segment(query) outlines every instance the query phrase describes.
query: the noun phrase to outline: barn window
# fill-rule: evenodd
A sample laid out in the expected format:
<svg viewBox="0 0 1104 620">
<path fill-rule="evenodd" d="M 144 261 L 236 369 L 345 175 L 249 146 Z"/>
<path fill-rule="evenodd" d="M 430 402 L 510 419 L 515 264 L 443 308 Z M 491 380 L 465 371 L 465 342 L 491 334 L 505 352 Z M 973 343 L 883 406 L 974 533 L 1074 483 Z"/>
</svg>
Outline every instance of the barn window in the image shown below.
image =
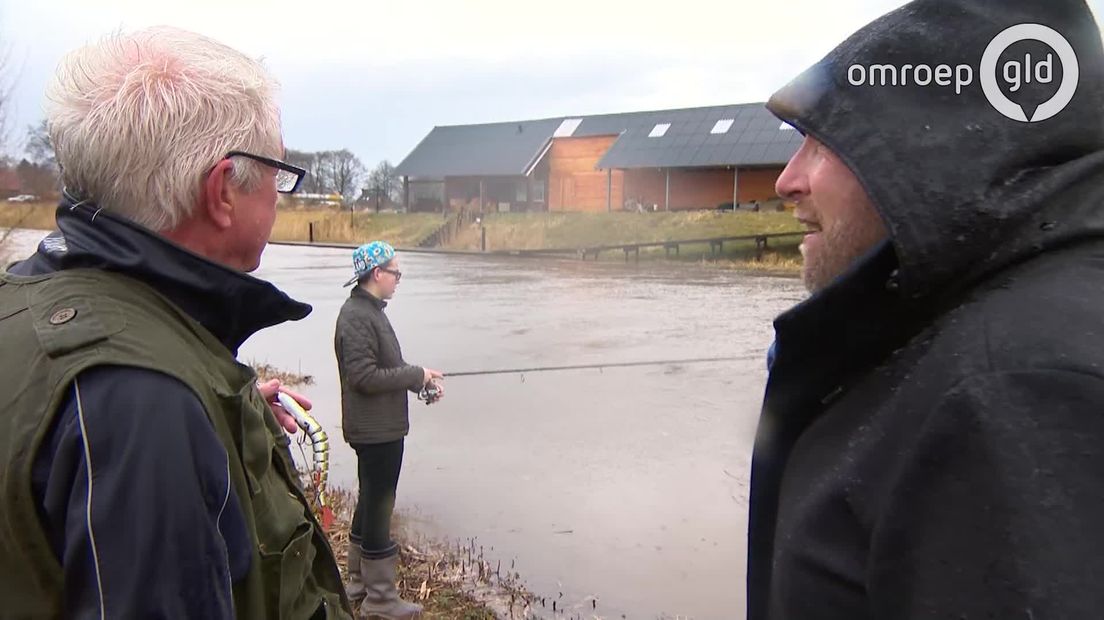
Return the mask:
<svg viewBox="0 0 1104 620">
<path fill-rule="evenodd" d="M 665 135 L 671 124 L 669 123 L 659 123 L 661 124 L 656 124 L 648 136 L 651 138 L 661 137 Z"/>
<path fill-rule="evenodd" d="M 721 119 L 716 122 L 712 129 L 710 133 L 713 134 L 723 134 L 727 133 L 733 124 L 735 119 Z"/>
</svg>

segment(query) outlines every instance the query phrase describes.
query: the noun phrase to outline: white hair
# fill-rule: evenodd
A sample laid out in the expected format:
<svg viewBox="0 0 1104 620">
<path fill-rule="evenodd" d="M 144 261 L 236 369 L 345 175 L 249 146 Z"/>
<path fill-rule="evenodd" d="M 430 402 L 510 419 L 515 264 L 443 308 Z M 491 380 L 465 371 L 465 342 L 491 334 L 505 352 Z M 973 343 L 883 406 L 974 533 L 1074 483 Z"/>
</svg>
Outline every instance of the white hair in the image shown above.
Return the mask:
<svg viewBox="0 0 1104 620">
<path fill-rule="evenodd" d="M 67 192 L 155 231 L 170 230 L 191 216 L 200 199 L 204 176 L 232 149 L 275 158 L 282 158 L 280 115 L 275 99 L 278 83 L 257 60 L 199 34 L 168 27 L 155 27 L 128 34 L 116 33 L 71 53 L 61 63 L 47 90 L 47 122 Z M 233 181 L 250 192 L 261 179 L 261 164 L 245 158 L 234 158 Z"/>
</svg>

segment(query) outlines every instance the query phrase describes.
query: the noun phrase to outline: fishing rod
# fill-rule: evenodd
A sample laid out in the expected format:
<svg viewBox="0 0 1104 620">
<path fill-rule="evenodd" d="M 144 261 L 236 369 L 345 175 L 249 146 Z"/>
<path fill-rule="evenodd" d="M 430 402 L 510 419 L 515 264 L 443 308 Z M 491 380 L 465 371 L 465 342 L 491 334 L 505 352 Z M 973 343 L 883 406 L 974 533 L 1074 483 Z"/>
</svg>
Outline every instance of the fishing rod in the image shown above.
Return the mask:
<svg viewBox="0 0 1104 620">
<path fill-rule="evenodd" d="M 741 361 L 748 358 L 744 357 L 718 357 L 666 360 L 567 365 L 469 371 L 442 373 L 444 377 L 462 377 L 513 374 L 520 374 L 574 370 L 615 368 L 649 366 L 718 362 Z M 439 390 L 430 381 L 419 394 L 418 398 L 429 403 L 439 394 Z"/>
<path fill-rule="evenodd" d="M 312 510 L 319 519 L 324 530 L 328 531 L 334 522 L 335 516 L 328 497 L 327 488 L 330 449 L 328 436 L 316 419 L 309 413 L 290 395 L 284 392 L 277 392 L 277 400 L 305 433 L 299 443 L 309 442 L 312 448 L 313 466 L 309 472 L 309 481 L 313 491 Z M 748 356 L 738 357 L 718 357 L 666 360 L 604 363 L 470 371 L 443 373 L 443 377 L 455 377 L 534 373 L 573 370 L 633 367 L 735 361 L 746 360 Z M 422 388 L 417 398 L 430 404 L 436 401 L 440 394 L 440 388 L 431 381 Z"/>
<path fill-rule="evenodd" d="M 747 358 L 741 357 L 713 357 L 711 358 L 701 358 L 670 360 L 623 362 L 572 365 L 506 369 L 471 371 L 443 373 L 444 377 L 478 376 L 504 374 L 514 374 L 571 370 L 663 365 L 669 365 L 712 362 L 739 361 Z"/>
</svg>

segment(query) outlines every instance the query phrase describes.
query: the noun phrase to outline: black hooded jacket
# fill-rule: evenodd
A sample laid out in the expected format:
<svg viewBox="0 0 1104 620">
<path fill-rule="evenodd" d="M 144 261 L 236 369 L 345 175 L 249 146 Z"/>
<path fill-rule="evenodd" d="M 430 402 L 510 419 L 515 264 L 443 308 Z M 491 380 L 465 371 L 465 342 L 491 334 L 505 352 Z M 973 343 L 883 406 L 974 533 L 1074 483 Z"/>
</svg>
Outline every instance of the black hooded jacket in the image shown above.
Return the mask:
<svg viewBox="0 0 1104 620">
<path fill-rule="evenodd" d="M 1100 32 L 1084 0 L 917 0 L 869 24 L 772 97 L 767 107 L 795 128 L 827 145 L 858 176 L 891 236 L 825 289 L 777 318 L 775 347 L 753 459 L 748 560 L 748 619 L 756 620 L 987 618 L 1063 619 L 1104 617 L 1104 355 L 1104 61 Z M 999 32 L 1020 23 L 1042 24 L 1062 34 L 1078 55 L 1077 92 L 1064 110 L 1046 120 L 1024 123 L 999 114 L 980 86 L 979 65 L 987 45 Z M 954 85 L 854 86 L 848 80 L 849 66 L 971 64 L 974 81 L 956 94 Z M 1055 92 L 1060 75 L 1049 84 L 1034 82 L 1007 96 L 1017 102 L 1039 104 Z M 1010 46 L 1002 61 L 1026 50 Z"/>
</svg>

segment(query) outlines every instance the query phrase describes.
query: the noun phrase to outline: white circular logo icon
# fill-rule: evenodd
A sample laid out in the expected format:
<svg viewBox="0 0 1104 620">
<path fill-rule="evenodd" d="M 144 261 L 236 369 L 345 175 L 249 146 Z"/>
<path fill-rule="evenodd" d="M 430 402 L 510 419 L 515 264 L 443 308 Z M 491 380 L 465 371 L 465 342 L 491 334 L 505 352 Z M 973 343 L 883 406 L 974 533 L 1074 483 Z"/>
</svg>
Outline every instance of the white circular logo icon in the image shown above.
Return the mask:
<svg viewBox="0 0 1104 620">
<path fill-rule="evenodd" d="M 1072 47 L 1060 33 L 1042 24 L 1019 24 L 1003 31 L 992 40 L 984 51 L 980 67 L 980 76 L 984 94 L 995 109 L 1008 118 L 1023 122 L 1037 122 L 1049 119 L 1064 109 L 1072 99 L 1078 85 L 1079 69 L 1076 55 Z M 999 57 L 1012 45 L 1023 40 L 1037 40 L 1050 46 L 1057 54 L 1063 70 L 1062 81 L 1056 93 L 1047 101 L 1038 106 L 1029 120 L 1022 106 L 1010 100 L 1002 91 L 997 81 Z M 1016 81 L 1015 91 L 1022 76 L 1029 83 L 1033 74 L 1039 82 L 1049 82 L 1051 75 L 1052 67 L 1041 62 L 1036 66 L 1030 66 L 1030 55 L 1021 63 L 1015 60 L 1005 64 L 1005 76 L 1007 81 L 1014 74 Z M 1042 69 L 1046 69 L 1046 79 L 1042 79 Z"/>
</svg>

